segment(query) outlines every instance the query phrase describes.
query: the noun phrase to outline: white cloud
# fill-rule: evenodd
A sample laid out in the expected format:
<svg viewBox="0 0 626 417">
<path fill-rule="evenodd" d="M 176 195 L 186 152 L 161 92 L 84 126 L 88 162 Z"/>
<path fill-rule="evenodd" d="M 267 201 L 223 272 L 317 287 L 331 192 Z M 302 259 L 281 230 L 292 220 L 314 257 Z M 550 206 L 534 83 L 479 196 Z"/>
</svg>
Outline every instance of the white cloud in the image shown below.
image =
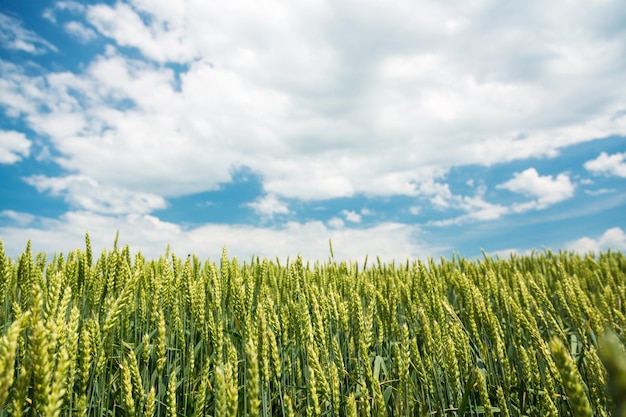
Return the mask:
<svg viewBox="0 0 626 417">
<path fill-rule="evenodd" d="M 4 210 L 0 212 L 0 216 L 8 218 L 12 220 L 20 226 L 25 226 L 32 222 L 35 218 L 35 216 L 29 213 L 17 212 L 13 210 Z"/>
<path fill-rule="evenodd" d="M 601 188 L 602 189 L 590 190 L 585 190 L 584 192 L 589 195 L 593 195 L 591 196 L 606 194 L 615 193 L 616 191 L 615 189 Z"/>
<path fill-rule="evenodd" d="M 49 21 L 53 23 L 56 23 L 56 16 L 54 11 L 52 8 L 48 8 L 44 10 L 42 14 L 42 17 Z"/>
<path fill-rule="evenodd" d="M 566 249 L 577 251 L 581 253 L 595 252 L 595 253 L 609 249 L 620 251 L 626 251 L 626 234 L 620 227 L 616 227 L 606 230 L 599 238 L 595 239 L 590 237 L 584 237 L 566 244 Z"/>
<path fill-rule="evenodd" d="M 475 196 L 453 194 L 449 187 L 450 185 L 429 179 L 418 184 L 418 194 L 428 197 L 432 205 L 441 211 L 446 211 L 451 209 L 464 211 L 465 213 L 457 217 L 441 220 L 432 221 L 427 224 L 437 226 L 446 226 L 463 224 L 470 222 L 495 220 L 510 212 L 509 208 L 505 206 L 488 202 L 483 198 L 487 188 L 483 185 L 477 187 Z"/>
<path fill-rule="evenodd" d="M 360 223 L 362 219 L 362 216 L 354 211 L 342 210 L 342 214 L 345 218 L 348 221 L 354 223 Z"/>
<path fill-rule="evenodd" d="M 0 47 L 34 54 L 40 54 L 52 51 L 57 51 L 56 47 L 32 31 L 24 28 L 21 21 L 18 19 L 0 12 Z"/>
<path fill-rule="evenodd" d="M 96 181 L 87 177 L 78 175 L 62 177 L 48 177 L 40 175 L 24 178 L 27 183 L 41 192 L 49 192 L 54 196 L 63 196 L 70 205 L 81 210 L 86 210 L 97 213 L 110 214 L 142 214 L 167 207 L 164 199 L 157 195 L 142 192 L 138 192 L 116 187 L 100 184 Z"/>
<path fill-rule="evenodd" d="M 417 189 L 419 194 L 430 198 L 432 204 L 437 208 L 444 209 L 450 207 L 451 203 L 450 200 L 459 199 L 453 196 L 448 184 L 442 183 L 435 180 L 435 178 L 428 178 L 428 177 L 420 182 L 419 183 Z M 444 176 L 441 173 L 439 177 Z"/>
<path fill-rule="evenodd" d="M 70 34 L 78 38 L 82 43 L 86 43 L 97 38 L 98 35 L 91 29 L 86 26 L 80 22 L 76 21 L 69 21 L 64 26 L 65 30 Z"/>
<path fill-rule="evenodd" d="M 332 217 L 334 218 L 329 219 L 327 223 L 333 229 L 340 229 L 344 228 L 345 224 L 345 223 L 341 218 L 337 217 Z"/>
<path fill-rule="evenodd" d="M 427 224 L 437 226 L 442 226 L 459 225 L 472 222 L 481 221 L 489 221 L 496 220 L 506 214 L 510 213 L 510 208 L 499 204 L 489 203 L 479 196 L 469 197 L 471 196 L 453 196 L 455 208 L 465 211 L 466 213 L 456 217 L 442 220 L 432 221 Z"/>
<path fill-rule="evenodd" d="M 517 212 L 523 212 L 532 209 L 542 209 L 570 198 L 574 195 L 575 186 L 570 180 L 569 176 L 565 174 L 560 174 L 554 178 L 551 176 L 540 176 L 535 168 L 530 168 L 522 172 L 515 173 L 513 178 L 497 186 L 497 188 L 504 189 L 517 193 L 534 198 L 536 200 L 529 202 L 516 205 L 513 210 Z"/>
<path fill-rule="evenodd" d="M 452 167 L 473 164 L 487 165 L 534 157 L 553 157 L 566 146 L 614 134 L 626 134 L 626 117 L 621 113 L 626 86 L 623 50 L 626 41 L 610 23 L 625 10 L 615 2 L 585 9 L 571 2 L 556 2 L 554 15 L 539 13 L 530 5 L 509 5 L 506 12 L 489 3 L 396 2 L 392 5 L 375 1 L 365 9 L 350 2 L 237 2 L 136 2 L 86 6 L 86 21 L 119 46 L 135 48 L 152 63 L 131 59 L 112 48 L 77 73 L 52 73 L 39 77 L 27 77 L 18 68 L 4 73 L 0 89 L 0 102 L 12 116 L 22 114 L 37 133 L 50 137 L 64 167 L 106 184 L 167 196 L 208 191 L 229 180 L 232 167 L 246 165 L 263 178 L 264 191 L 276 196 L 315 200 L 364 194 L 371 196 L 416 195 L 418 184 Z M 163 62 L 185 63 L 178 77 Z M 444 196 L 433 196 L 434 204 L 445 204 Z M 63 6 L 72 13 L 82 13 L 79 7 Z M 580 30 L 572 32 L 566 22 L 574 22 Z"/>
<path fill-rule="evenodd" d="M 463 206 L 468 212 L 468 219 L 474 220 L 485 221 L 494 220 L 499 218 L 508 212 L 507 208 L 499 204 L 489 203 L 479 196 L 471 197 L 467 196 L 463 198 Z"/>
<path fill-rule="evenodd" d="M 269 194 L 258 198 L 256 201 L 246 204 L 254 210 L 259 214 L 266 217 L 270 218 L 277 214 L 289 214 L 290 212 L 287 204 L 280 201 L 275 195 Z"/>
<path fill-rule="evenodd" d="M 75 14 L 80 14 L 84 13 L 86 9 L 85 5 L 76 1 L 57 1 L 53 6 L 45 9 L 44 10 L 41 16 L 53 23 L 57 24 L 57 14 L 59 11 L 64 12 L 69 12 Z"/>
<path fill-rule="evenodd" d="M 362 260 L 366 255 L 379 256 L 384 261 L 414 259 L 440 255 L 444 249 L 419 241 L 419 229 L 415 226 L 397 223 L 385 223 L 365 229 L 329 228 L 320 222 L 288 223 L 278 228 L 264 228 L 241 225 L 208 224 L 187 230 L 149 215 L 106 216 L 80 211 L 66 213 L 59 219 L 36 218 L 41 227 L 14 227 L 0 226 L 0 232 L 6 253 L 14 258 L 23 251 L 27 239 L 32 239 L 33 250 L 51 253 L 65 252 L 84 247 L 84 233 L 88 231 L 95 254 L 104 249 L 111 249 L 116 229 L 120 232 L 120 244 L 128 243 L 132 251 L 141 251 L 147 258 L 156 258 L 163 253 L 169 242 L 173 252 L 180 256 L 189 253 L 195 253 L 202 259 L 209 258 L 214 261 L 219 261 L 222 246 L 226 246 L 230 256 L 236 256 L 241 260 L 249 259 L 254 255 L 275 259 L 278 255 L 282 261 L 288 256 L 293 260 L 299 253 L 307 260 L 322 260 L 330 257 L 328 241 L 332 240 L 336 260 Z"/>
<path fill-rule="evenodd" d="M 128 46 L 138 48 L 147 58 L 162 62 L 170 61 L 179 62 L 187 62 L 194 59 L 196 55 L 184 26 L 184 18 L 181 14 L 183 7 L 181 2 L 171 2 L 175 7 L 165 7 L 158 11 L 163 14 L 151 14 L 151 18 L 146 22 L 140 15 L 139 11 L 124 2 L 118 2 L 113 6 L 99 4 L 88 6 L 87 17 L 89 22 L 102 34 L 113 39 L 121 46 Z M 139 6 L 150 7 L 149 2 Z"/>
<path fill-rule="evenodd" d="M 27 139 L 25 135 L 21 132 L 0 130 L 0 164 L 12 164 L 21 160 L 21 159 L 30 155 L 31 141 Z"/>
<path fill-rule="evenodd" d="M 588 161 L 584 164 L 585 168 L 593 173 L 617 176 L 622 178 L 626 178 L 626 152 L 609 155 L 605 152 L 602 152 L 596 159 Z"/>
<path fill-rule="evenodd" d="M 567 174 L 560 174 L 555 178 L 551 176 L 540 176 L 534 168 L 530 168 L 522 172 L 515 173 L 512 179 L 496 186 L 499 189 L 504 189 L 530 197 L 533 199 L 523 203 L 516 203 L 509 206 L 490 202 L 484 199 L 488 188 L 482 183 L 476 189 L 474 196 L 453 194 L 447 184 L 430 180 L 419 185 L 418 189 L 421 194 L 428 197 L 435 208 L 444 211 L 452 209 L 460 210 L 466 212 L 456 217 L 431 221 L 427 224 L 434 226 L 442 226 L 459 225 L 472 222 L 496 220 L 507 214 L 526 212 L 530 210 L 540 210 L 552 205 L 570 198 L 574 195 L 575 186 Z"/>
<path fill-rule="evenodd" d="M 57 1 L 55 4 L 55 9 L 60 10 L 66 10 L 74 12 L 81 12 L 85 10 L 85 5 L 77 1 L 67 0 L 65 1 Z"/>
</svg>

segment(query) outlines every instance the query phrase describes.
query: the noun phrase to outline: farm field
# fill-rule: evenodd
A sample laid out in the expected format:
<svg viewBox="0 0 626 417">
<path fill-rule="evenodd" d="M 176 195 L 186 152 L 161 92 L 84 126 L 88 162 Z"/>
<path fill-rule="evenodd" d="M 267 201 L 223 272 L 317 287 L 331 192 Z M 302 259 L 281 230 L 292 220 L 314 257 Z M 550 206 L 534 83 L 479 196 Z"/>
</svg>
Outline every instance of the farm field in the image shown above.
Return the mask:
<svg viewBox="0 0 626 417">
<path fill-rule="evenodd" d="M 158 259 L 147 259 L 125 245 L 93 255 L 87 235 L 85 248 L 64 254 L 32 254 L 29 241 L 23 254 L 16 259 L 6 256 L 0 241 L 0 416 L 502 416 L 622 416 L 626 373 L 623 330 L 626 324 L 626 257 L 617 251 L 584 256 L 569 252 L 544 252 L 508 258 L 413 260 L 384 264 L 372 258 L 364 264 L 327 260 L 309 264 L 298 258 L 283 262 L 258 258 L 243 260 L 229 257 L 225 249 L 221 259 L 207 261 L 195 255 L 181 256 L 167 251 Z"/>
</svg>

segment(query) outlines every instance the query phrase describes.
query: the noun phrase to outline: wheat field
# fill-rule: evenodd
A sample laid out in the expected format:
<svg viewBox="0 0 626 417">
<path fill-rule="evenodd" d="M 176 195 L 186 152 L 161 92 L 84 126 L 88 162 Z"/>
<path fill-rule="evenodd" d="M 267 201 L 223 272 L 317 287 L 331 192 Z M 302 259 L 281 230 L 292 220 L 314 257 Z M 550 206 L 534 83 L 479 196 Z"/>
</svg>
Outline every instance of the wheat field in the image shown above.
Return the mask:
<svg viewBox="0 0 626 417">
<path fill-rule="evenodd" d="M 87 235 L 85 248 L 65 254 L 32 254 L 30 241 L 17 260 L 6 256 L 0 240 L 0 416 L 507 416 L 626 416 L 626 361 L 624 353 L 626 259 L 620 251 L 584 255 L 551 251 L 507 258 L 413 260 L 397 263 L 322 261 L 311 263 L 298 258 L 284 262 L 255 258 L 245 261 L 229 258 L 225 249 L 220 260 L 201 260 L 196 254 L 180 258 L 168 250 L 158 259 L 151 260 L 117 244 L 95 257 Z"/>
</svg>

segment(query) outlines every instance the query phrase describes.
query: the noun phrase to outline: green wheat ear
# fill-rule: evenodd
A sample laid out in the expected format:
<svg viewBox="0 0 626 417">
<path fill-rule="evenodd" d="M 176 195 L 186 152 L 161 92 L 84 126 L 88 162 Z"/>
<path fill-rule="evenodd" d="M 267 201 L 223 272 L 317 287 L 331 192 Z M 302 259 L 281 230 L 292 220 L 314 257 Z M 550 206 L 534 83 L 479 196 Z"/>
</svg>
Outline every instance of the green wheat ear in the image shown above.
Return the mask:
<svg viewBox="0 0 626 417">
<path fill-rule="evenodd" d="M 585 391 L 581 376 L 574 361 L 560 339 L 554 337 L 550 344 L 551 351 L 561 376 L 564 390 L 568 397 L 574 416 L 579 417 L 592 417 L 593 413 Z"/>
<path fill-rule="evenodd" d="M 2 407 L 9 395 L 11 387 L 14 381 L 14 367 L 18 346 L 18 339 L 25 325 L 25 323 L 29 313 L 25 313 L 20 319 L 13 322 L 9 327 L 8 333 L 0 338 L 0 407 Z"/>
<path fill-rule="evenodd" d="M 607 331 L 600 341 L 600 356 L 608 374 L 608 388 L 614 402 L 614 411 L 612 415 L 616 417 L 626 417 L 626 355 L 623 345 L 613 331 Z"/>
</svg>

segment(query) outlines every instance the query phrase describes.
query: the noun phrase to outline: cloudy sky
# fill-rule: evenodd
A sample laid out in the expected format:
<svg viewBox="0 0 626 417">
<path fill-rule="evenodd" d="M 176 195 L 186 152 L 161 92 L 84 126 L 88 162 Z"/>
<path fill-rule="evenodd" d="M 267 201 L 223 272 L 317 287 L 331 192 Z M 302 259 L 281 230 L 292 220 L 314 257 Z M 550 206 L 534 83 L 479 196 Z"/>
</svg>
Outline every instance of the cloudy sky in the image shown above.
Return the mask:
<svg viewBox="0 0 626 417">
<path fill-rule="evenodd" d="M 17 256 L 32 238 L 34 250 L 52 253 L 82 247 L 85 232 L 89 232 L 95 250 L 110 248 L 119 229 L 120 242 L 153 258 L 164 252 L 168 242 L 175 253 L 216 258 L 225 244 L 230 254 L 246 260 L 255 255 L 284 258 L 301 253 L 305 258 L 328 260 L 330 238 L 337 258 L 362 260 L 366 254 L 388 260 L 459 255 L 470 257 L 546 248 L 586 251 L 626 250 L 626 4 L 621 0 L 539 1 L 293 0 L 213 1 L 196 0 L 36 1 L 4 0 L 0 7 L 0 237 L 9 256 Z"/>
</svg>

